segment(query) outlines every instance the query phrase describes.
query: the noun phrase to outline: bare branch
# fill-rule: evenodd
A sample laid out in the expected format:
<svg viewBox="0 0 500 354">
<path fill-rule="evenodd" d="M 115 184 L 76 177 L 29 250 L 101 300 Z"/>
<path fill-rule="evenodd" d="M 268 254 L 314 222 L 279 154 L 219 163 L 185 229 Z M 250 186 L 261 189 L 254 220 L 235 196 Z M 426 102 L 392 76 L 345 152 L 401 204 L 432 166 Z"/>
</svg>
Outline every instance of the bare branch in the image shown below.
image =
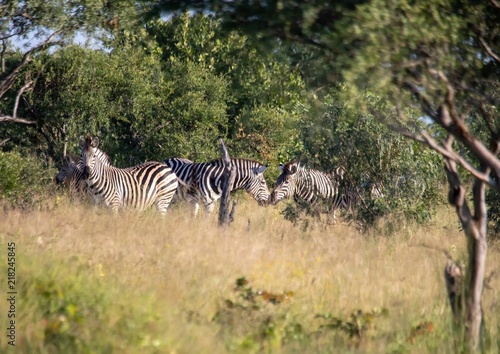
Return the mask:
<svg viewBox="0 0 500 354">
<path fill-rule="evenodd" d="M 13 117 L 16 118 L 17 116 L 17 112 L 20 98 L 25 91 L 32 85 L 33 81 L 31 80 L 29 80 L 29 81 L 25 83 L 26 84 L 22 86 L 19 91 L 16 98 L 14 107 L 13 112 Z"/>
<path fill-rule="evenodd" d="M 29 120 L 21 118 L 18 118 L 7 115 L 0 115 L 0 123 L 5 122 L 21 123 L 22 124 L 33 125 L 37 123 L 34 121 Z"/>
<path fill-rule="evenodd" d="M 222 152 L 222 156 L 224 164 L 224 180 L 222 193 L 219 211 L 219 226 L 225 226 L 229 225 L 230 221 L 230 214 L 229 210 L 230 202 L 230 193 L 233 188 L 234 181 L 236 176 L 236 168 L 232 162 L 222 139 L 219 139 L 220 144 Z M 234 213 L 235 209 L 233 209 L 232 214 L 234 219 Z M 235 208 L 235 203 L 233 204 L 233 208 Z"/>
<path fill-rule="evenodd" d="M 0 142 L 0 147 L 5 145 L 10 139 L 11 138 L 7 138 L 3 140 Z"/>
<path fill-rule="evenodd" d="M 61 41 L 51 41 L 55 36 L 59 35 L 61 31 L 56 31 L 49 36 L 44 42 L 26 52 L 23 57 L 21 61 L 13 71 L 8 75 L 0 82 L 0 98 L 11 88 L 14 83 L 15 79 L 19 76 L 21 69 L 28 64 L 31 60 L 32 54 L 42 51 L 51 47 L 55 45 L 59 45 L 65 42 Z"/>
<path fill-rule="evenodd" d="M 457 139 L 469 149 L 471 153 L 478 158 L 480 162 L 490 167 L 497 181 L 500 181 L 500 160 L 478 139 L 471 133 L 464 121 L 456 111 L 454 100 L 454 89 L 445 75 L 440 70 L 429 69 L 430 73 L 440 78 L 447 86 L 448 90 L 446 98 L 446 104 L 441 105 L 437 111 L 432 109 L 432 105 L 417 86 L 407 80 L 403 86 L 418 98 L 422 106 L 423 111 L 450 134 L 454 135 Z M 494 186 L 499 189 L 499 184 Z"/>
<path fill-rule="evenodd" d="M 490 178 L 489 173 L 484 173 L 479 171 L 464 158 L 457 153 L 452 147 L 451 144 L 448 146 L 441 146 L 426 130 L 417 127 L 418 133 L 411 131 L 402 125 L 400 124 L 394 124 L 389 122 L 378 112 L 371 109 L 371 113 L 375 115 L 380 121 L 392 130 L 397 132 L 404 136 L 424 144 L 431 148 L 433 150 L 441 154 L 444 158 L 449 159 L 459 164 L 463 167 L 475 177 L 485 183 L 494 188 L 499 188 L 496 182 Z M 402 114 L 399 110 L 400 119 L 404 119 L 400 116 Z"/>
<path fill-rule="evenodd" d="M 481 43 L 482 44 L 489 55 L 498 62 L 500 62 L 500 57 L 493 52 L 493 51 L 487 44 L 482 37 L 479 37 L 479 39 Z"/>
</svg>

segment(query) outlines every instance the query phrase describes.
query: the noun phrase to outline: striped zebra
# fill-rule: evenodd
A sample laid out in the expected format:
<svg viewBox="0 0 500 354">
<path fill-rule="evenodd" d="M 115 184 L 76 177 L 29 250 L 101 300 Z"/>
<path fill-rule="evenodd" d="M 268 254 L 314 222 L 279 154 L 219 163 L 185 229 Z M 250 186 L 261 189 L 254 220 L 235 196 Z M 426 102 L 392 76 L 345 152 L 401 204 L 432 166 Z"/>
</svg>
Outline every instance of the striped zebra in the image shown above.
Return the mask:
<svg viewBox="0 0 500 354">
<path fill-rule="evenodd" d="M 165 214 L 178 186 L 178 180 L 173 170 L 161 162 L 147 162 L 136 166 L 123 169 L 112 166 L 110 158 L 98 147 L 99 141 L 97 137 L 92 138 L 89 134 L 88 138 L 80 137 L 79 144 L 82 150 L 81 156 L 84 167 L 84 175 L 87 185 L 97 202 L 102 202 L 116 212 L 120 209 L 129 208 L 143 211 L 154 204 L 161 215 Z"/>
<path fill-rule="evenodd" d="M 205 211 L 210 214 L 214 211 L 215 203 L 221 196 L 225 178 L 224 171 L 225 167 L 222 159 L 218 159 L 208 162 L 196 163 L 183 159 L 169 159 L 166 162 L 186 185 L 189 185 L 188 195 L 190 204 L 194 207 L 194 215 L 197 215 L 199 208 L 199 202 L 203 203 Z M 235 164 L 236 174 L 232 190 L 244 189 L 261 205 L 266 205 L 269 197 L 269 191 L 263 175 L 268 167 L 256 161 L 239 158 L 235 158 L 230 160 Z"/>
<path fill-rule="evenodd" d="M 64 164 L 56 175 L 55 178 L 55 182 L 60 185 L 64 185 L 68 187 L 72 193 L 73 192 L 84 195 L 87 190 L 87 186 L 83 175 L 83 163 L 79 156 L 66 156 L 64 159 Z"/>
<path fill-rule="evenodd" d="M 196 164 L 192 161 L 184 158 L 169 158 L 163 162 L 173 170 L 177 177 L 179 182 L 178 188 L 176 194 L 176 199 L 182 201 L 187 201 L 193 206 L 194 210 L 198 211 L 199 207 L 198 199 L 196 195 L 191 191 L 193 166 Z"/>
<path fill-rule="evenodd" d="M 297 161 L 294 160 L 284 165 L 280 163 L 280 169 L 281 173 L 276 182 L 275 187 L 270 197 L 270 203 L 275 205 L 281 201 L 291 197 L 297 202 L 305 202 L 310 205 L 314 205 L 320 201 L 325 201 L 327 205 L 327 211 L 332 212 L 335 220 L 335 210 L 339 209 L 350 210 L 357 199 L 358 194 L 354 188 L 340 188 L 343 186 L 345 170 L 341 167 L 336 169 L 334 173 L 330 175 L 313 169 L 308 169 L 300 165 Z"/>
</svg>

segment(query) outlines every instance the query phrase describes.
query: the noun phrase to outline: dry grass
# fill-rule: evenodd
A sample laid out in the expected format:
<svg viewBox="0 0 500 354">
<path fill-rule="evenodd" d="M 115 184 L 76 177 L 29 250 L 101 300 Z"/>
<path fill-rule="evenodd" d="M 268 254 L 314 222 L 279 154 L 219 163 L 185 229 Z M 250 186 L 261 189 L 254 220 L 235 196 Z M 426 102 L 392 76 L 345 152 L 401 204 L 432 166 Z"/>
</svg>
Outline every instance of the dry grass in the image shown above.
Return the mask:
<svg viewBox="0 0 500 354">
<path fill-rule="evenodd" d="M 344 352 L 454 352 L 450 335 L 450 312 L 443 279 L 446 251 L 458 258 L 465 254 L 465 241 L 450 210 L 444 208 L 436 217 L 433 225 L 426 227 L 406 226 L 391 236 L 376 236 L 373 232 L 364 234 L 346 225 L 335 225 L 326 229 L 320 225 L 306 232 L 284 220 L 276 208 L 260 208 L 250 201 L 239 203 L 236 220 L 227 230 L 217 227 L 216 214 L 210 220 L 200 217 L 194 221 L 183 207 L 172 208 L 164 220 L 152 211 L 143 214 L 125 213 L 114 216 L 106 211 L 63 201 L 54 210 L 25 213 L 17 211 L 3 212 L 0 219 L 0 235 L 3 246 L 10 240 L 16 240 L 21 269 L 23 260 L 62 262 L 60 267 L 69 274 L 78 272 L 85 277 L 121 294 L 116 306 L 130 303 L 131 308 L 140 308 L 152 316 L 147 325 L 151 330 L 152 352 L 209 353 L 231 351 L 338 352 L 339 347 Z M 275 305 L 265 304 L 258 310 L 274 320 L 276 326 L 285 323 L 300 323 L 309 340 L 299 344 L 279 340 L 263 346 L 248 345 L 248 331 L 263 324 L 258 316 L 248 318 L 250 323 L 239 332 L 222 328 L 239 326 L 233 323 L 214 322 L 213 318 L 223 309 L 225 299 L 237 300 L 233 291 L 235 279 L 246 276 L 252 288 L 276 292 L 293 291 L 293 296 L 286 303 Z M 347 319 L 354 310 L 369 311 L 376 308 L 388 308 L 389 318 L 374 321 L 376 328 L 368 337 L 355 343 L 339 339 L 338 332 L 323 335 L 315 333 L 322 322 L 314 316 L 321 312 Z M 487 328 L 493 338 L 499 335 L 500 297 L 497 291 L 486 289 L 484 295 L 484 306 L 488 321 Z M 434 331 L 413 344 L 406 341 L 411 331 L 418 323 L 433 322 Z M 487 274 L 500 266 L 500 252 L 498 247 L 492 246 L 489 253 Z M 28 333 L 19 328 L 19 335 L 26 341 L 35 341 L 37 328 Z M 498 289 L 500 279 L 494 278 L 490 285 L 492 289 Z M 24 321 L 31 321 L 29 314 L 24 314 Z M 65 264 L 75 264 L 74 268 L 67 269 Z M 3 301 L 0 310 L 3 315 L 5 311 Z"/>
</svg>

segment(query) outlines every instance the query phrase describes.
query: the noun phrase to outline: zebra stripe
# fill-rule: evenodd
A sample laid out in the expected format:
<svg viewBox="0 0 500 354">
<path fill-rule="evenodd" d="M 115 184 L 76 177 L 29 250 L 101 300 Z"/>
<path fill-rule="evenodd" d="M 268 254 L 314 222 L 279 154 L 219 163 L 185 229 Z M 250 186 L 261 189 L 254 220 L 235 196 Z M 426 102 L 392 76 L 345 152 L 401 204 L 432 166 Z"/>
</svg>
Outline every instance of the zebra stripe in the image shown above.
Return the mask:
<svg viewBox="0 0 500 354">
<path fill-rule="evenodd" d="M 66 156 L 64 160 L 64 164 L 56 175 L 55 178 L 55 183 L 68 186 L 71 192 L 84 193 L 87 191 L 87 186 L 83 174 L 84 167 L 83 166 L 83 161 L 79 158 L 74 157 Z"/>
<path fill-rule="evenodd" d="M 193 161 L 187 159 L 181 158 L 169 158 L 163 162 L 170 167 L 176 175 L 179 181 L 176 197 L 178 200 L 187 201 L 193 208 L 195 216 L 199 209 L 199 205 L 198 198 L 197 194 L 192 191 L 192 178 L 193 168 L 195 164 Z"/>
<path fill-rule="evenodd" d="M 103 151 L 98 148 L 99 139 L 89 137 L 81 137 L 79 143 L 82 150 L 81 156 L 84 167 L 84 175 L 88 187 L 98 202 L 102 202 L 116 212 L 124 207 L 143 211 L 154 204 L 161 214 L 165 214 L 178 185 L 178 180 L 172 169 L 160 162 L 147 162 L 136 166 L 123 169 L 112 166 L 109 158 Z"/>
<path fill-rule="evenodd" d="M 348 177 L 345 168 L 339 166 L 331 175 L 331 177 L 337 187 L 337 193 L 333 197 L 331 201 L 330 210 L 334 212 L 338 209 L 347 211 L 351 211 L 355 205 L 358 205 L 362 198 L 357 187 L 352 182 Z"/>
<path fill-rule="evenodd" d="M 283 200 L 293 196 L 296 201 L 303 200 L 313 204 L 319 198 L 330 199 L 338 194 L 338 183 L 334 183 L 327 174 L 316 170 L 303 168 L 297 161 L 292 161 L 284 165 L 280 164 L 281 175 L 277 179 L 275 187 L 271 195 L 271 203 L 276 204 Z"/>
<path fill-rule="evenodd" d="M 180 186 L 183 186 L 185 191 L 188 188 L 192 181 L 192 175 L 193 167 L 195 163 L 190 160 L 182 158 L 169 158 L 163 162 L 172 169 L 176 175 L 179 181 Z"/>
<path fill-rule="evenodd" d="M 221 197 L 226 175 L 224 173 L 225 166 L 223 159 L 217 159 L 206 163 L 199 163 L 194 166 L 193 175 L 193 182 L 197 189 L 207 211 L 210 213 L 214 210 L 214 202 Z M 262 206 L 267 205 L 269 195 L 269 191 L 263 174 L 268 167 L 256 161 L 239 158 L 235 158 L 230 161 L 235 167 L 235 173 L 236 173 L 232 190 L 244 189 Z"/>
<path fill-rule="evenodd" d="M 284 165 L 280 164 L 281 175 L 277 179 L 274 189 L 270 197 L 270 202 L 275 205 L 281 201 L 293 197 L 296 202 L 304 201 L 312 205 L 319 200 L 326 200 L 329 212 L 333 212 L 333 216 L 335 219 L 335 211 L 338 209 L 350 210 L 358 199 L 358 195 L 356 188 L 342 188 L 344 179 L 345 169 L 339 167 L 330 175 L 323 172 L 312 169 L 307 169 L 302 166 L 296 161 L 292 161 Z"/>
<path fill-rule="evenodd" d="M 208 215 L 214 211 L 215 203 L 221 197 L 223 187 L 225 180 L 224 169 L 225 167 L 222 159 L 218 159 L 208 162 L 196 163 L 183 159 L 169 159 L 166 162 L 176 173 L 183 182 L 190 186 L 188 193 L 191 204 L 195 207 L 194 214 L 197 215 L 198 211 L 198 201 L 202 202 Z M 237 158 L 231 160 L 235 167 L 236 174 L 232 190 L 244 189 L 261 205 L 266 205 L 269 197 L 269 191 L 263 175 L 268 166 L 252 160 Z"/>
</svg>

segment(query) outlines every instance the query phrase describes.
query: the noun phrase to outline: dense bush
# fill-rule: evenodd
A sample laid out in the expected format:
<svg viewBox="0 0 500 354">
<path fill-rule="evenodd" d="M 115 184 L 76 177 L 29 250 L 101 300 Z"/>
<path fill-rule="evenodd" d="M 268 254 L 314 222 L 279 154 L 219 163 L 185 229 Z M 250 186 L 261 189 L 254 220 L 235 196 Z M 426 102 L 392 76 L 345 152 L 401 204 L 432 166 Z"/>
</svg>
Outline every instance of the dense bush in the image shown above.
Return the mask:
<svg viewBox="0 0 500 354">
<path fill-rule="evenodd" d="M 24 157 L 16 152 L 4 152 L 0 151 L 0 197 L 8 206 L 26 208 L 40 206 L 47 201 L 46 199 L 53 191 L 53 184 L 52 180 L 57 170 L 51 168 L 47 168 L 46 164 L 39 160 L 33 157 Z"/>
<path fill-rule="evenodd" d="M 360 113 L 354 108 L 347 105 L 340 99 L 338 93 L 334 92 L 324 97 L 324 106 L 314 119 L 304 120 L 301 129 L 301 137 L 305 150 L 299 154 L 300 158 L 308 167 L 330 172 L 341 166 L 346 170 L 343 183 L 345 188 L 354 187 L 360 199 L 354 217 L 363 224 L 371 224 L 383 216 L 390 214 L 395 216 L 395 220 L 412 219 L 418 222 L 424 222 L 431 217 L 443 198 L 442 187 L 444 180 L 441 157 L 423 146 L 392 131 L 375 117 Z M 377 189 L 382 193 L 372 193 L 372 187 Z"/>
</svg>

